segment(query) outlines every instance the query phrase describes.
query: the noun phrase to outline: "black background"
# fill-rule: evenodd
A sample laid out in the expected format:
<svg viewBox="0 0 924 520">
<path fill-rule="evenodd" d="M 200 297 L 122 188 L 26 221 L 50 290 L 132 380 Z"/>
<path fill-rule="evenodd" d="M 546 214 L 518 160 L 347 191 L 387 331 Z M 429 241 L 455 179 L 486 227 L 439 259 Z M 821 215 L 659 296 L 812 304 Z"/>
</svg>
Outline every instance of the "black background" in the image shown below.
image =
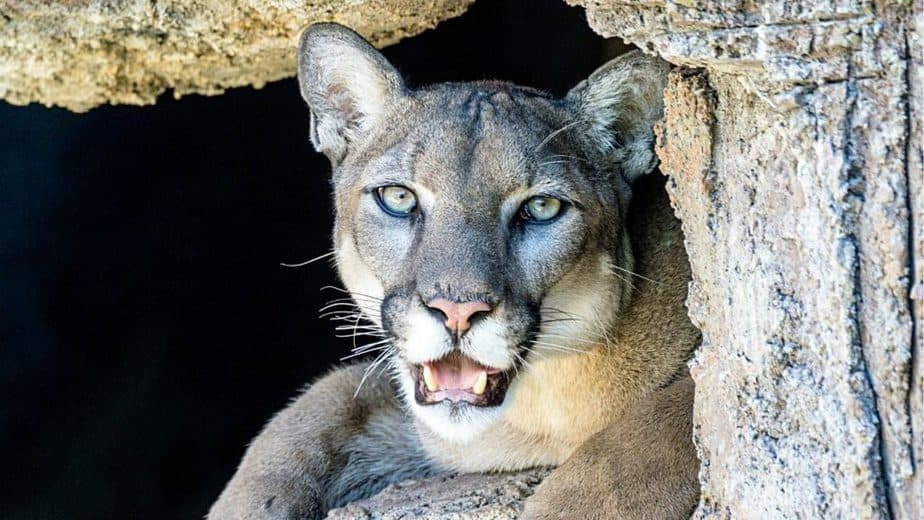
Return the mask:
<svg viewBox="0 0 924 520">
<path fill-rule="evenodd" d="M 293 78 L 258 90 L 239 88 L 217 97 L 190 96 L 177 101 L 167 94 L 153 107 L 101 107 L 82 115 L 37 106 L 13 107 L 0 101 L 0 467 L 0 516 L 4 518 L 200 518 L 233 472 L 250 437 L 303 386 L 348 352 L 349 341 L 334 339 L 330 323 L 318 318 L 318 308 L 338 294 L 318 289 L 337 282 L 332 268 L 323 262 L 300 268 L 283 268 L 278 263 L 303 261 L 328 251 L 332 219 L 326 159 L 312 151 L 307 137 L 308 115 Z M 601 39 L 587 27 L 583 12 L 558 0 L 480 0 L 463 16 L 383 51 L 413 85 L 445 80 L 505 79 L 562 94 L 622 47 Z"/>
</svg>

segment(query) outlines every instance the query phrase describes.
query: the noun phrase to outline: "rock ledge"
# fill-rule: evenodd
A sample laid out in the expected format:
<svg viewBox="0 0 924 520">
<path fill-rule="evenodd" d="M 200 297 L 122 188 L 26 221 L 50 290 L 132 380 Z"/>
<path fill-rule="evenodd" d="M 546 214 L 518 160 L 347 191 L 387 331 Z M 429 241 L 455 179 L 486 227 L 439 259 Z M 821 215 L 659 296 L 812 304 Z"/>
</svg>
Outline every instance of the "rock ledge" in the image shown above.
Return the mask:
<svg viewBox="0 0 924 520">
<path fill-rule="evenodd" d="M 436 26 L 442 20 L 461 15 L 474 0 L 357 0 L 346 2 L 335 0 L 233 0 L 225 2 L 203 2 L 199 0 L 142 1 L 72 0 L 49 2 L 30 0 L 0 0 L 0 97 L 14 104 L 40 103 L 81 112 L 105 103 L 142 105 L 155 103 L 156 97 L 170 88 L 177 97 L 192 93 L 215 95 L 231 87 L 250 85 L 259 88 L 267 82 L 295 75 L 295 45 L 302 28 L 314 22 L 335 21 L 352 27 L 378 46 L 388 45 Z"/>
</svg>

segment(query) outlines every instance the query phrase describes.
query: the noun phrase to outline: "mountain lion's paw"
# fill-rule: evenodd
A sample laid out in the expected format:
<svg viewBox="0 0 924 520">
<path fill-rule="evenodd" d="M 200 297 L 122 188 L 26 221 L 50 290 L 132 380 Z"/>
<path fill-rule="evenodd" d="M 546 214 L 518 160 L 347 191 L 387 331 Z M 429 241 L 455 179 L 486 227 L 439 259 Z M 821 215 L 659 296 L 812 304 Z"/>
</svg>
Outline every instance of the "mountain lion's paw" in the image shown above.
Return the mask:
<svg viewBox="0 0 924 520">
<path fill-rule="evenodd" d="M 544 520 L 580 518 L 596 518 L 593 514 L 587 513 L 594 510 L 595 503 L 585 504 L 583 499 L 586 492 L 587 483 L 581 484 L 582 480 L 578 479 L 574 482 L 562 473 L 562 467 L 553 472 L 536 490 L 535 494 L 526 501 L 523 513 L 519 516 L 519 520 Z M 605 493 L 605 489 L 600 491 Z"/>
<path fill-rule="evenodd" d="M 285 483 L 271 479 L 264 480 L 251 480 L 244 482 L 232 482 L 209 511 L 208 520 L 315 520 L 323 517 L 323 509 L 319 493 L 308 486 L 294 487 L 291 481 Z"/>
</svg>

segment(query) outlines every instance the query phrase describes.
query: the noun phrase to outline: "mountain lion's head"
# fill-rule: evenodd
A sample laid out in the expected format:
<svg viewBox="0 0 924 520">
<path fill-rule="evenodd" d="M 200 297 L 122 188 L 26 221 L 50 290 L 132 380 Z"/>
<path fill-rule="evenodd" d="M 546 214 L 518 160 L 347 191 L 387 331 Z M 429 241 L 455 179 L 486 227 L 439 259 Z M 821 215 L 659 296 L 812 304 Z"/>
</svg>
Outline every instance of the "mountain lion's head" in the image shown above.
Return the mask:
<svg viewBox="0 0 924 520">
<path fill-rule="evenodd" d="M 550 357 L 574 355 L 601 343 L 629 294 L 623 271 L 632 269 L 631 249 L 622 225 L 631 195 L 631 181 L 655 168 L 652 126 L 661 114 L 661 96 L 668 65 L 635 51 L 609 62 L 559 100 L 541 91 L 500 82 L 451 83 L 411 89 L 381 54 L 354 32 L 332 23 L 311 26 L 301 37 L 298 72 L 301 91 L 311 110 L 311 141 L 332 162 L 336 212 L 334 242 L 338 270 L 359 312 L 336 314 L 350 331 L 379 340 L 357 350 L 379 354 L 380 366 L 390 366 L 411 409 L 436 433 L 448 439 L 469 440 L 498 418 L 514 395 L 519 378 L 530 377 L 530 367 Z"/>
</svg>

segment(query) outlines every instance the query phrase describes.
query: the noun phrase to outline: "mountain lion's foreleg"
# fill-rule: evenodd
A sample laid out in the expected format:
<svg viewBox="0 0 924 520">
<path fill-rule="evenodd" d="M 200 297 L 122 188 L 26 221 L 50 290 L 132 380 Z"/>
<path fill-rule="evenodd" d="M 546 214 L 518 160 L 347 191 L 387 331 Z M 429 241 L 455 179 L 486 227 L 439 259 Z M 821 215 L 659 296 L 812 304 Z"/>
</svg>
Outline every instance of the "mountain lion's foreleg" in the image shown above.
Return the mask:
<svg viewBox="0 0 924 520">
<path fill-rule="evenodd" d="M 586 442 L 544 481 L 528 501 L 522 518 L 532 520 L 583 518 L 588 519 L 627 520 L 651 519 L 664 520 L 688 518 L 698 500 L 699 490 L 697 477 L 699 465 L 692 439 L 693 382 L 688 374 L 681 379 L 632 405 L 624 416 Z"/>
<path fill-rule="evenodd" d="M 271 421 L 251 444 L 235 474 L 209 512 L 209 520 L 319 518 L 330 508 L 373 494 L 388 484 L 409 478 L 430 474 L 434 471 L 421 449 L 411 420 L 400 405 L 386 375 L 371 376 L 365 381 L 359 394 L 353 398 L 367 364 L 359 364 L 338 369 L 318 381 Z"/>
</svg>

